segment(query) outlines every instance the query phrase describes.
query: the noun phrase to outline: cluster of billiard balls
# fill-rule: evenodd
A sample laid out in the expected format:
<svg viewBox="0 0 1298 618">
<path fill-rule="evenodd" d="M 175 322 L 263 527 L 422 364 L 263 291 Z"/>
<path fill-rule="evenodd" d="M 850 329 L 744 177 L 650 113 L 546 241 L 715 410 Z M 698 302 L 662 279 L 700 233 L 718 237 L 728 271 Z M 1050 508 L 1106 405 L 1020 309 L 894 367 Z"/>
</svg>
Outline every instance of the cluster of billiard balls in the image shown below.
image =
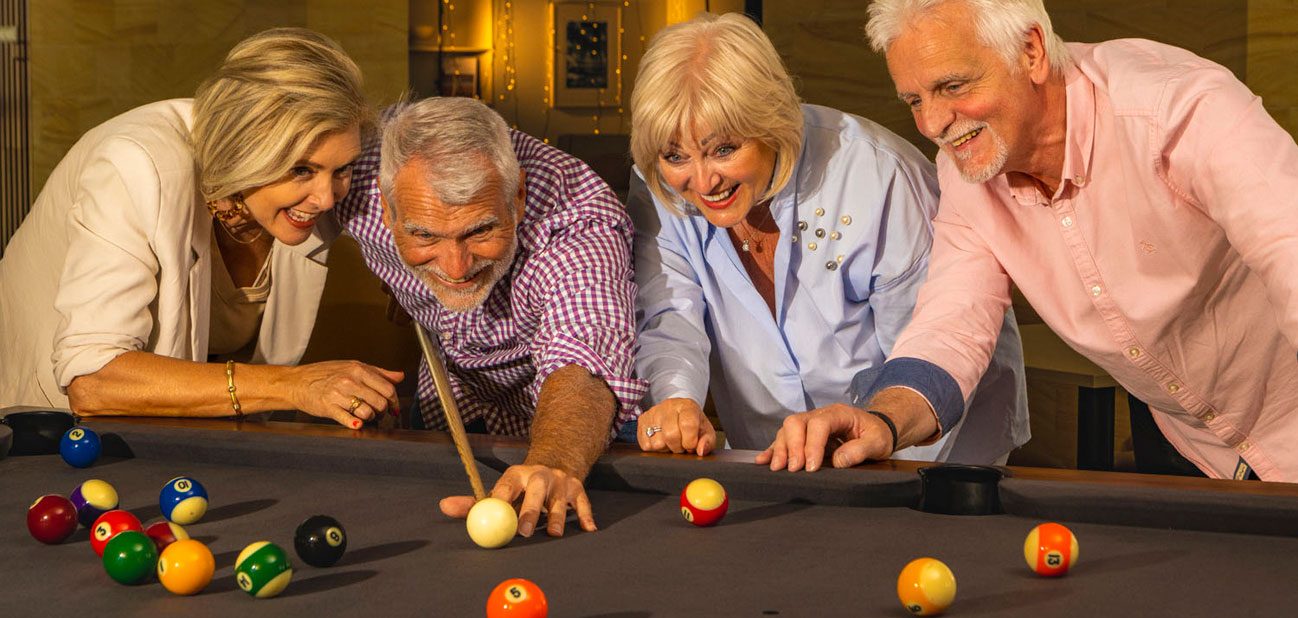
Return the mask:
<svg viewBox="0 0 1298 618">
<path fill-rule="evenodd" d="M 109 483 L 96 479 L 81 483 L 68 498 L 57 494 L 41 495 L 27 511 L 28 530 L 35 539 L 47 544 L 59 544 L 68 539 L 80 524 L 90 529 L 90 546 L 101 559 L 105 571 L 113 580 L 126 585 L 142 583 L 155 573 L 163 587 L 176 595 L 192 595 L 202 591 L 211 581 L 215 571 L 214 556 L 204 544 L 191 538 L 184 527 L 198 522 L 207 512 L 207 492 L 197 480 L 182 476 L 169 480 L 160 492 L 159 503 L 164 520 L 144 528 L 138 518 L 128 511 L 119 509 L 118 493 Z M 273 597 L 283 591 L 291 579 L 293 571 L 286 552 L 272 542 L 260 541 L 249 545 L 237 556 L 235 568 L 236 582 L 242 590 L 257 598 Z M 312 566 L 325 567 L 335 564 L 346 550 L 346 535 L 340 523 L 330 517 L 318 515 L 304 521 L 295 532 L 294 545 L 299 557 Z"/>
<path fill-rule="evenodd" d="M 956 581 L 953 573 L 945 564 L 934 558 L 924 557 L 912 561 L 903 568 L 897 581 L 897 594 L 904 607 L 914 615 L 929 616 L 940 614 L 953 603 L 956 593 Z M 1029 532 L 1024 545 L 1024 556 L 1029 568 L 1042 577 L 1059 577 L 1065 575 L 1076 562 L 1079 554 L 1079 546 L 1076 538 L 1068 528 L 1058 523 L 1045 523 L 1035 527 Z"/>
</svg>

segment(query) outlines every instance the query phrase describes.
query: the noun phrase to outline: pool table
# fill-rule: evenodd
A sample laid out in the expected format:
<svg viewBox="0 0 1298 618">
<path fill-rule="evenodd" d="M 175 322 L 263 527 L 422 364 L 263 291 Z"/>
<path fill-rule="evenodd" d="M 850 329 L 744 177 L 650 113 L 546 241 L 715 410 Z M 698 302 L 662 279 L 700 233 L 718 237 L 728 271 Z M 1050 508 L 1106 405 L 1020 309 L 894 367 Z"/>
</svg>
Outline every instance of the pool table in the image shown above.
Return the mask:
<svg viewBox="0 0 1298 618">
<path fill-rule="evenodd" d="M 83 423 L 105 436 L 106 455 L 88 469 L 72 469 L 56 455 L 12 456 L 0 461 L 0 556 L 3 616 L 49 615 L 70 616 L 482 616 L 489 591 L 504 578 L 528 577 L 545 591 L 554 617 L 775 616 L 907 616 L 895 595 L 896 575 L 910 559 L 937 556 L 954 570 L 959 590 L 949 616 L 1285 616 L 1298 614 L 1298 485 L 1153 477 L 1117 473 L 1008 468 L 999 488 L 1003 513 L 980 516 L 940 515 L 913 510 L 921 490 L 916 463 L 895 461 L 812 473 L 774 473 L 751 463 L 754 452 L 728 450 L 711 457 L 652 455 L 618 444 L 599 461 L 587 482 L 600 532 L 584 533 L 571 518 L 565 539 L 537 535 L 492 551 L 473 546 L 461 523 L 438 513 L 437 499 L 469 490 L 449 436 L 434 432 L 345 428 L 314 424 L 188 419 L 85 419 Z M 156 583 L 127 587 L 110 581 L 91 550 L 84 527 L 62 545 L 46 546 L 30 537 L 23 523 L 27 506 L 43 493 L 68 494 L 79 482 L 98 477 L 115 485 L 125 507 L 147 522 L 159 518 L 158 492 L 166 481 L 183 473 L 205 483 L 212 504 L 206 516 L 188 531 L 211 547 L 216 559 L 216 579 L 194 598 L 173 596 Z M 295 559 L 294 582 L 276 599 L 253 599 L 237 589 L 232 573 L 235 557 L 248 542 L 269 539 L 291 552 L 295 526 L 313 514 L 329 514 L 344 523 L 350 539 L 346 556 L 333 568 L 312 568 Z M 1040 579 L 1024 563 L 1022 544 L 1032 526 L 1050 519 L 1068 524 L 1080 541 L 1080 561 L 1066 578 Z M 721 481 L 730 494 L 730 513 L 714 528 L 697 528 L 681 518 L 678 492 L 692 479 L 705 476 Z M 525 442 L 471 435 L 474 454 L 487 484 L 526 454 Z"/>
</svg>

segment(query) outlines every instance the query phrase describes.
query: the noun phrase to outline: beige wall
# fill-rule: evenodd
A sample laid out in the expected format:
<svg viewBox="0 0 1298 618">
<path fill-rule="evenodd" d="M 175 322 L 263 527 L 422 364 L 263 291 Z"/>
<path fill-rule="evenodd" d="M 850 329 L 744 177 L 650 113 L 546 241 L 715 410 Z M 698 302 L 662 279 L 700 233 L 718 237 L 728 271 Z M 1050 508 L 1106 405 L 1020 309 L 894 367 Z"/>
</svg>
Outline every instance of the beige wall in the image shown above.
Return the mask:
<svg viewBox="0 0 1298 618">
<path fill-rule="evenodd" d="M 1046 0 L 1055 29 L 1067 41 L 1095 42 L 1122 37 L 1148 38 L 1183 47 L 1226 66 L 1258 93 L 1276 118 L 1291 134 L 1298 135 L 1298 82 L 1293 76 L 1294 59 L 1298 57 L 1298 0 L 1176 0 L 1132 2 L 1128 0 Z M 869 117 L 914 142 L 931 155 L 935 150 L 916 130 L 907 110 L 899 103 L 882 58 L 868 49 L 863 32 L 866 3 L 859 0 L 767 0 L 764 4 L 765 29 L 800 81 L 800 91 L 806 101 L 821 104 Z"/>
<path fill-rule="evenodd" d="M 362 3 L 339 0 L 41 0 L 29 3 L 31 110 L 31 178 L 34 196 L 52 169 L 81 134 L 111 117 L 145 103 L 168 98 L 191 96 L 198 83 L 216 66 L 235 42 L 251 34 L 273 26 L 305 26 L 337 38 L 363 69 L 370 94 L 378 99 L 391 100 L 406 87 L 407 0 L 373 0 Z"/>
</svg>

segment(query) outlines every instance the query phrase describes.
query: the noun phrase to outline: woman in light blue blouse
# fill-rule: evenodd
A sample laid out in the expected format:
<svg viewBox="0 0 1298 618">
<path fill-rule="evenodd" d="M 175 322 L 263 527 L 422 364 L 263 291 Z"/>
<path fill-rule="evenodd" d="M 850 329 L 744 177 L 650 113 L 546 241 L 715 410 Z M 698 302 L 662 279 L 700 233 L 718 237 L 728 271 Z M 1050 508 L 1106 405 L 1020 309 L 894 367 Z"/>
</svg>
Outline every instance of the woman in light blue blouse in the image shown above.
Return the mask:
<svg viewBox="0 0 1298 618">
<path fill-rule="evenodd" d="M 760 450 L 769 446 L 787 415 L 831 405 L 867 401 L 874 375 L 909 318 L 925 275 L 938 199 L 934 168 L 913 145 L 871 121 L 825 107 L 801 104 L 780 58 L 758 26 L 742 15 L 703 15 L 658 33 L 641 62 L 632 101 L 632 153 L 637 167 L 628 203 L 636 224 L 639 342 L 637 370 L 651 385 L 636 437 L 643 450 L 706 453 L 716 446 L 716 433 L 701 408 L 711 392 L 729 447 Z M 1012 315 L 1007 316 L 995 357 L 972 399 L 962 424 L 933 442 L 896 452 L 894 458 L 997 463 L 1029 438 L 1021 346 Z"/>
</svg>

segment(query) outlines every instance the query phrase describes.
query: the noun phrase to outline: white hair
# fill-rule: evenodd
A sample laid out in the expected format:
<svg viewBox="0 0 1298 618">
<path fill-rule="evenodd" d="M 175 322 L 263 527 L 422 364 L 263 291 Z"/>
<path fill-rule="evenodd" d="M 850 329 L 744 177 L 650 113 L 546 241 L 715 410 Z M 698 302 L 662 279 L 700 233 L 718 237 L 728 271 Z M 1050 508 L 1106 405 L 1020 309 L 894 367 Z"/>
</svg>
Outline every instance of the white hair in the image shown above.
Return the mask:
<svg viewBox="0 0 1298 618">
<path fill-rule="evenodd" d="M 1017 66 L 1017 59 L 1022 50 L 1025 35 L 1034 25 L 1041 29 L 1050 66 L 1055 73 L 1061 74 L 1072 65 L 1072 60 L 1062 39 L 1053 31 L 1050 19 L 1041 0 L 962 0 L 974 15 L 976 31 L 981 42 L 999 53 L 1012 70 Z M 872 47 L 876 52 L 885 53 L 905 27 L 929 11 L 951 0 L 875 0 L 868 9 L 869 18 L 865 31 Z"/>
<path fill-rule="evenodd" d="M 440 201 L 450 206 L 471 203 L 489 184 L 498 183 L 503 200 L 512 197 L 518 190 L 520 166 L 512 146 L 507 126 L 500 115 L 475 99 L 459 97 L 435 97 L 397 105 L 383 126 L 380 171 L 380 189 L 394 211 L 397 207 L 394 194 L 396 173 L 413 158 L 428 162 L 430 187 Z M 498 179 L 484 172 L 484 167 L 495 168 Z"/>
</svg>

